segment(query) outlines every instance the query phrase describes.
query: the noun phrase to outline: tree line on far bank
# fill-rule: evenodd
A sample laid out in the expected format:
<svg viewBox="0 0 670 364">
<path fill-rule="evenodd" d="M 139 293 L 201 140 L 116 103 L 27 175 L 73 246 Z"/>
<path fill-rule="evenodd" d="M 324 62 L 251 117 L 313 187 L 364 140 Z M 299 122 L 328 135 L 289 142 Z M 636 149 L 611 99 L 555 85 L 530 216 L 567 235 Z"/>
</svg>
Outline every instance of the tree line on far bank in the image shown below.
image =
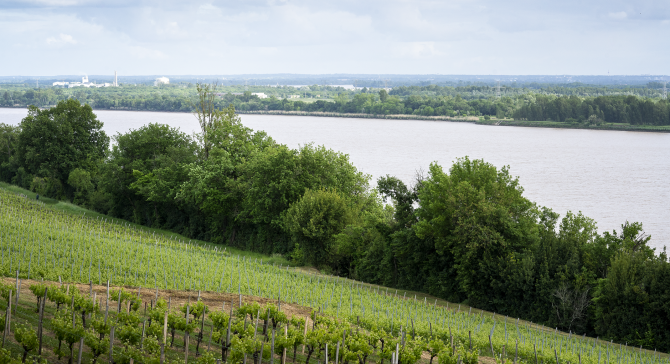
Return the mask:
<svg viewBox="0 0 670 364">
<path fill-rule="evenodd" d="M 199 101 L 195 106 L 202 131 L 195 138 L 164 124 L 149 124 L 115 137 L 112 147 L 92 109 L 72 99 L 45 111 L 32 106 L 19 128 L 0 124 L 0 178 L 50 197 L 68 200 L 106 214 L 149 226 L 170 230 L 194 238 L 270 254 L 284 254 L 295 264 L 310 264 L 328 273 L 387 286 L 426 292 L 441 298 L 583 334 L 587 334 L 652 349 L 670 350 L 670 290 L 670 265 L 665 251 L 654 253 L 640 223 L 623 223 L 621 230 L 599 234 L 594 221 L 578 212 L 562 216 L 525 198 L 519 182 L 507 168 L 498 168 L 482 160 L 460 159 L 447 169 L 435 164 L 411 186 L 390 175 L 379 179 L 373 189 L 370 178 L 351 164 L 347 155 L 319 146 L 307 145 L 295 150 L 277 143 L 263 131 L 253 131 L 242 124 L 233 106 L 218 109 L 211 88 L 200 85 Z"/>
<path fill-rule="evenodd" d="M 490 86 L 439 87 L 433 85 L 427 86 L 398 87 L 389 91 L 363 88 L 359 91 L 329 89 L 320 90 L 314 85 L 307 93 L 291 88 L 280 91 L 301 93 L 301 97 L 307 95 L 307 99 L 282 98 L 281 94 L 261 98 L 250 91 L 242 92 L 217 92 L 213 101 L 217 107 L 222 109 L 232 104 L 239 112 L 280 111 L 293 111 L 388 115 L 445 116 L 453 117 L 478 116 L 534 121 L 552 121 L 587 124 L 618 123 L 638 125 L 670 125 L 670 102 L 657 98 L 635 95 L 616 95 L 580 96 L 573 94 L 547 94 L 543 92 L 532 92 L 528 90 L 498 98 L 490 94 Z M 193 111 L 193 101 L 196 96 L 195 87 L 183 87 L 162 88 L 145 87 L 78 90 L 51 89 L 1 92 L 0 106 L 27 105 L 47 106 L 68 98 L 74 98 L 97 109 L 187 112 Z M 598 95 L 597 89 L 587 91 L 586 95 Z M 313 97 L 331 96 L 333 99 L 313 99 Z"/>
</svg>

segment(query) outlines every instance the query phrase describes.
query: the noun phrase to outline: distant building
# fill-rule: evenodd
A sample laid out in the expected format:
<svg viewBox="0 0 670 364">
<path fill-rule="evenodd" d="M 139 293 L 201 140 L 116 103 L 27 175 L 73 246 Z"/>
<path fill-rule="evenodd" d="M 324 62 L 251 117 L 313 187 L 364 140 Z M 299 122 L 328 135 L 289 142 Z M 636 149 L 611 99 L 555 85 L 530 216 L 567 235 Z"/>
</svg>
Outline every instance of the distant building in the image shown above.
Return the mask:
<svg viewBox="0 0 670 364">
<path fill-rule="evenodd" d="M 252 95 L 254 95 L 261 99 L 269 98 L 267 97 L 269 96 L 265 94 L 261 92 L 262 93 L 252 93 Z"/>
<path fill-rule="evenodd" d="M 300 95 L 288 95 L 287 99 L 288 98 L 289 99 L 300 98 Z"/>
<path fill-rule="evenodd" d="M 154 83 L 154 86 L 157 86 L 163 84 L 169 84 L 169 79 L 166 77 L 159 77 L 161 78 L 157 78 Z"/>
<path fill-rule="evenodd" d="M 97 87 L 95 88 L 104 87 L 109 87 L 113 85 L 109 83 L 96 84 L 98 83 L 93 82 L 89 82 L 89 80 L 87 76 L 83 76 L 85 77 L 82 77 L 82 82 L 55 82 L 54 81 L 53 86 L 61 86 L 69 88 L 78 87 Z"/>
</svg>

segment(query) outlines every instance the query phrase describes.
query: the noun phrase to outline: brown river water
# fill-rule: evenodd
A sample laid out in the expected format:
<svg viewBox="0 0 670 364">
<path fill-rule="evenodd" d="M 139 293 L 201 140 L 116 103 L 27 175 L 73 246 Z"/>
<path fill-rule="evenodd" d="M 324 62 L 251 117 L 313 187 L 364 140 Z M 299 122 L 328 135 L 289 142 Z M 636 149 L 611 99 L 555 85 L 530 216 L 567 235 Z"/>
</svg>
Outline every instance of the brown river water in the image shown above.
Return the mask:
<svg viewBox="0 0 670 364">
<path fill-rule="evenodd" d="M 396 120 L 264 115 L 242 115 L 243 123 L 255 130 L 264 130 L 278 142 L 293 148 L 312 142 L 347 154 L 358 169 L 372 176 L 372 187 L 378 177 L 390 174 L 410 184 L 418 170 L 426 171 L 430 163 L 435 161 L 447 169 L 458 157 L 480 158 L 499 167 L 509 164 L 512 175 L 518 176 L 528 198 L 563 215 L 566 211 L 581 212 L 595 220 L 600 231 L 618 229 L 626 220 L 643 222 L 645 232 L 652 236 L 651 245 L 659 250 L 670 242 L 670 133 L 634 132 L 486 126 L 455 122 L 412 120 Z M 105 125 L 104 129 L 110 135 L 123 133 L 149 123 L 165 123 L 189 133 L 198 132 L 198 123 L 192 114 L 182 113 L 111 111 L 97 110 L 96 114 Z M 26 114 L 26 110 L 0 108 L 0 123 L 18 124 Z"/>
</svg>

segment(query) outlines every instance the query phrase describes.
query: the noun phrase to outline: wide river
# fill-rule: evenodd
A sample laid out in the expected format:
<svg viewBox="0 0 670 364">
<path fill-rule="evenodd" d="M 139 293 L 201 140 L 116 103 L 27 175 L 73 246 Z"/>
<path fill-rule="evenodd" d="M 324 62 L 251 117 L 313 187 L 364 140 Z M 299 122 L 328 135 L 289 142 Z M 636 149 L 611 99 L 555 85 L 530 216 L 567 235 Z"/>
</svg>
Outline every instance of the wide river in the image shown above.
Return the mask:
<svg viewBox="0 0 670 364">
<path fill-rule="evenodd" d="M 396 120 L 254 115 L 242 115 L 243 123 L 256 130 L 264 130 L 277 141 L 294 148 L 311 142 L 349 154 L 351 161 L 362 171 L 373 176 L 373 186 L 377 178 L 387 174 L 396 176 L 410 184 L 418 170 L 426 171 L 430 163 L 435 161 L 447 169 L 458 157 L 480 158 L 499 167 L 509 164 L 512 175 L 518 176 L 528 198 L 563 215 L 567 211 L 582 212 L 596 221 L 600 231 L 618 229 L 626 220 L 643 222 L 645 231 L 652 236 L 652 246 L 661 248 L 670 242 L 670 133 L 633 132 L 482 126 L 466 123 Z M 189 133 L 196 132 L 199 126 L 193 115 L 184 113 L 137 112 L 117 111 L 95 111 L 109 136 L 122 133 L 149 123 L 165 123 Z M 0 108 L 0 123 L 18 124 L 26 114 L 26 110 Z"/>
</svg>

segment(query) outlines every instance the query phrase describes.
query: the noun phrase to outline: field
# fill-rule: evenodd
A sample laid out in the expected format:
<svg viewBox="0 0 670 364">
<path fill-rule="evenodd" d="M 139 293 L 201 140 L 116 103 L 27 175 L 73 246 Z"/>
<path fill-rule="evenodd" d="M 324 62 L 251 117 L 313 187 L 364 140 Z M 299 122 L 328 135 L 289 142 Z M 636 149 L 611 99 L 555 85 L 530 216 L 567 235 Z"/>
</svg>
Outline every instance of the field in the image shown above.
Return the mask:
<svg viewBox="0 0 670 364">
<path fill-rule="evenodd" d="M 315 362 L 324 358 L 326 342 L 332 349 L 341 343 L 344 357 L 364 364 L 368 358 L 391 359 L 390 343 L 399 343 L 400 363 L 407 364 L 431 358 L 428 351 L 444 353 L 437 360 L 442 364 L 468 359 L 473 353 L 494 358 L 497 363 L 504 361 L 606 364 L 669 363 L 667 355 L 559 332 L 526 322 L 442 301 L 422 299 L 402 291 L 364 284 L 343 278 L 313 274 L 261 256 L 245 255 L 222 246 L 185 241 L 180 237 L 137 227 L 118 220 L 55 208 L 60 202 L 39 202 L 0 188 L 0 274 L 11 279 L 24 281 L 19 312 L 24 312 L 23 319 L 34 327 L 35 305 L 31 315 L 28 308 L 37 299 L 24 288 L 44 280 L 51 291 L 68 290 L 68 284 L 80 284 L 79 290 L 72 290 L 63 302 L 92 300 L 90 283 L 100 297 L 105 295 L 107 284 L 125 289 L 125 302 L 138 312 L 131 319 L 120 309 L 113 322 L 120 328 L 134 332 L 145 331 L 141 337 L 156 343 L 162 340 L 160 327 L 147 334 L 142 321 L 169 311 L 177 317 L 177 306 L 190 296 L 193 301 L 200 295 L 211 311 L 204 316 L 193 315 L 193 320 L 206 319 L 200 327 L 176 326 L 175 331 L 187 340 L 188 335 L 213 335 L 212 357 L 223 358 L 220 333 L 226 331 L 229 304 L 225 309 L 222 302 L 231 302 L 236 311 L 228 359 L 234 362 L 261 350 L 260 346 L 271 345 L 271 335 L 253 335 L 239 326 L 259 310 L 275 315 L 280 334 L 291 328 L 294 337 L 303 337 L 314 351 L 310 359 L 309 348 L 301 360 Z M 137 361 L 151 362 L 157 353 L 143 351 L 139 342 L 118 340 L 119 363 L 135 355 Z M 298 320 L 313 311 L 318 312 L 317 324 L 302 333 Z M 289 315 L 284 322 L 277 308 L 246 305 L 252 302 L 281 302 L 282 312 Z M 45 310 L 56 322 L 55 301 L 50 299 Z M 88 309 L 103 314 L 109 300 Z M 160 305 L 171 301 L 171 311 Z M 143 314 L 141 307 L 147 304 L 150 310 Z M 193 303 L 183 306 L 203 310 Z M 163 302 L 153 310 L 157 297 Z M 120 292 L 112 289 L 111 300 Z M 6 311 L 6 298 L 0 305 Z M 345 329 L 349 335 L 341 342 Z M 380 345 L 387 342 L 386 353 Z M 44 324 L 48 331 L 54 324 Z M 16 332 L 13 319 L 11 333 Z M 84 358 L 92 358 L 88 350 Z M 169 357 L 178 357 L 174 352 Z"/>
</svg>

